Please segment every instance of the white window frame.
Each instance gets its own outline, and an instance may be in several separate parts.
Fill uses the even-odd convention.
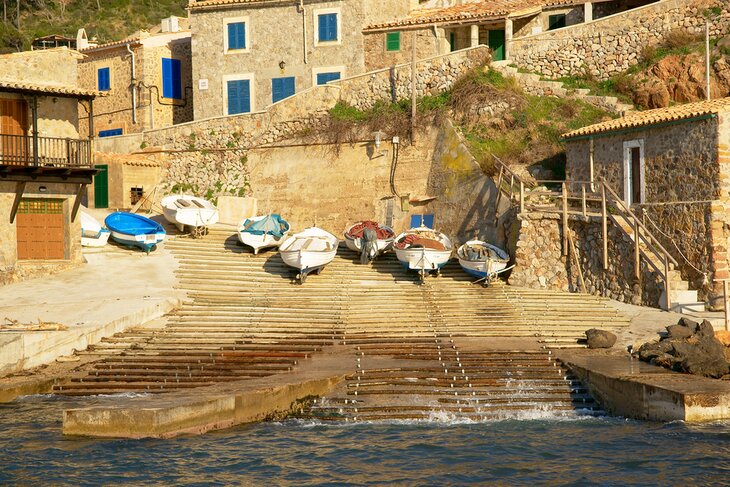
[[[646,202],[645,188],[645,148],[644,139],[635,139],[637,140],[625,141],[623,144],[623,176],[624,202],[629,206],[633,204],[640,204]],[[640,201],[636,202],[632,200],[631,181],[632,183],[631,162],[631,149],[640,148]]]
[[[225,116],[230,116],[243,115],[244,113],[229,115],[228,110],[228,98],[227,85],[228,81],[249,80],[250,92],[250,109],[249,114],[255,112],[255,77],[254,73],[242,73],[238,74],[226,75],[222,76],[222,84],[223,114]]]
[[[332,66],[328,67],[312,68],[312,86],[322,86],[317,84],[317,75],[322,73],[339,72],[340,74],[340,79],[345,79],[345,66]]]
[[[313,14],[314,46],[334,46],[342,44],[342,13],[340,7],[331,7],[333,8],[314,9]],[[332,14],[337,14],[337,41],[319,41],[319,28],[318,15]]]
[[[250,23],[248,15],[241,17],[229,17],[223,19],[223,38],[224,54],[232,54],[251,53],[251,48]],[[245,30],[246,48],[242,49],[229,49],[228,44],[228,24],[235,23],[239,23],[243,22],[245,26]]]

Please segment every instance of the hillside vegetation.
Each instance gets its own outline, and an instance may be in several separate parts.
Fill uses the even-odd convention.
[[[85,27],[90,38],[96,37],[100,43],[121,39],[139,30],[158,23],[161,19],[172,15],[185,16],[186,0],[20,0],[20,19],[17,19],[16,2],[12,0],[5,0],[6,10],[5,20],[0,23],[0,49],[4,52],[28,49],[33,38],[54,34],[75,37],[77,29]]]

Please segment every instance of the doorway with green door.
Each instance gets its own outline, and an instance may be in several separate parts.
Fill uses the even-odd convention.
[[[488,45],[492,52],[492,61],[500,61],[505,60],[505,30],[488,30]]]
[[[99,170],[98,174],[94,176],[94,208],[108,208],[108,203],[109,199],[108,192],[108,165],[95,165],[95,168]]]

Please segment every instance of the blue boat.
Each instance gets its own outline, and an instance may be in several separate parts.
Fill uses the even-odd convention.
[[[156,245],[164,240],[166,233],[163,227],[158,223],[140,215],[124,212],[115,212],[106,217],[105,224],[111,232],[111,238],[121,244],[129,246],[139,247],[148,253],[156,248]]]

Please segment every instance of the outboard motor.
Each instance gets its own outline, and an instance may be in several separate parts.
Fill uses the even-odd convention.
[[[374,259],[377,255],[377,234],[376,230],[370,228],[366,228],[361,239],[361,256],[360,260],[361,264],[365,264]]]

